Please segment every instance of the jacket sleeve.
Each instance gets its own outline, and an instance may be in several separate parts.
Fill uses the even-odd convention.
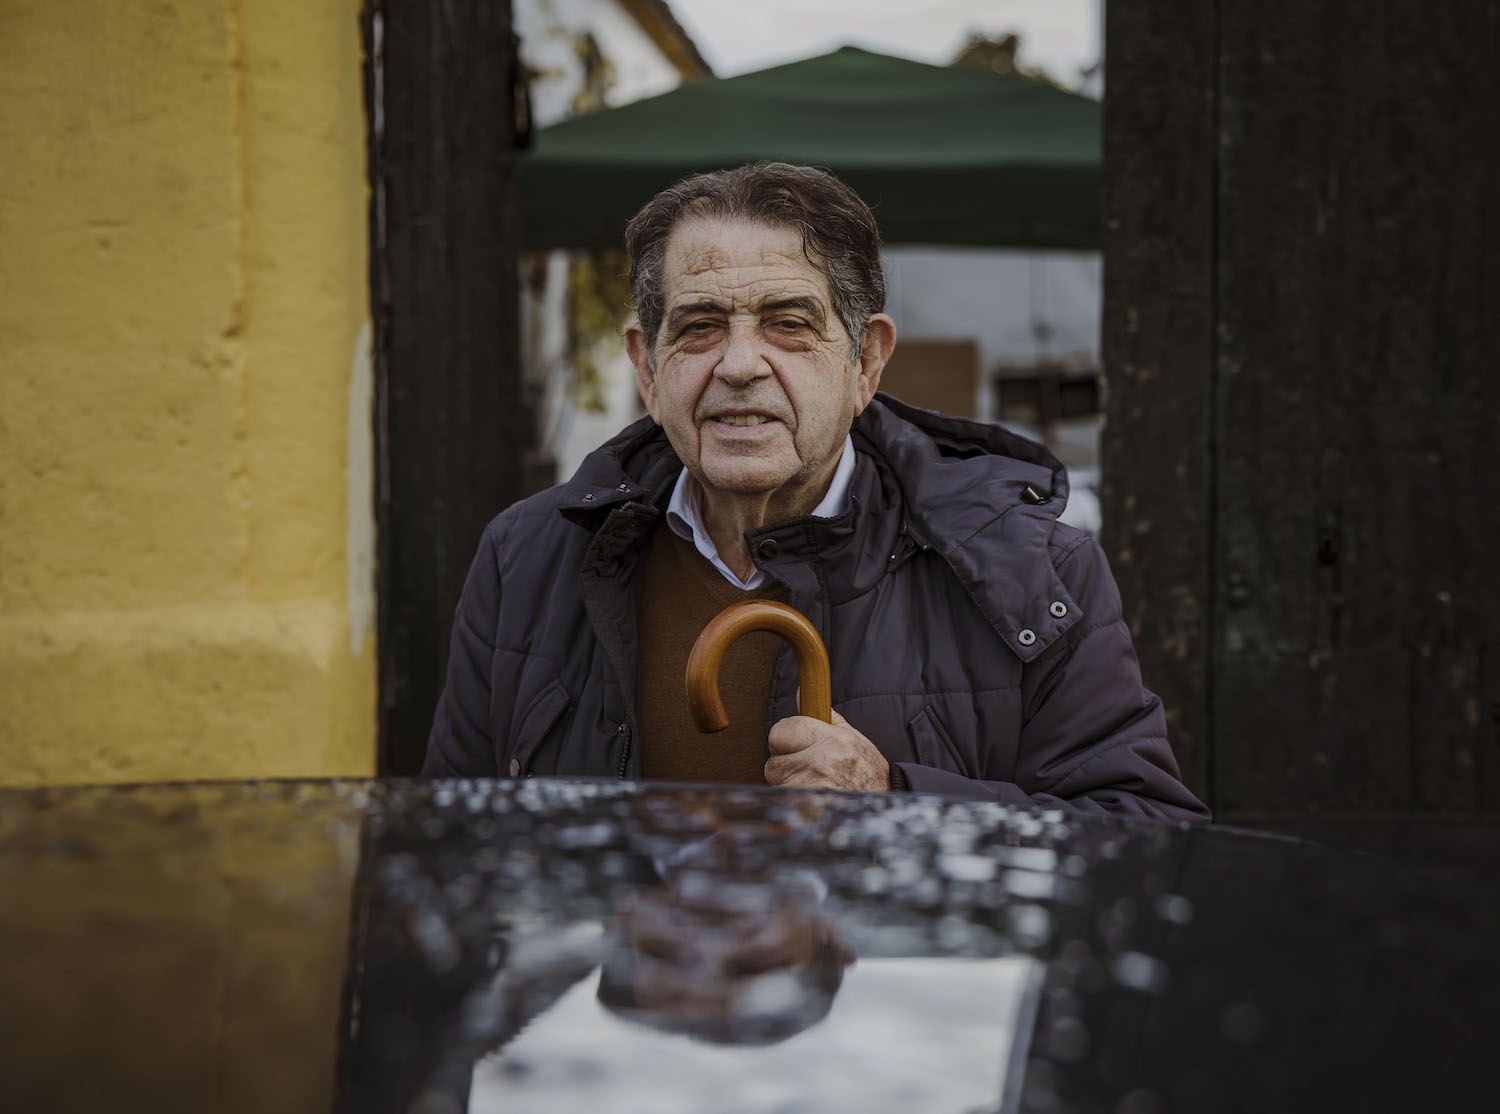
[[[1165,717],[1160,698],[1143,687],[1138,663],[1115,584],[1102,550],[1091,538],[1067,552],[1056,570],[1082,613],[1074,629],[1022,670],[1023,714],[1014,782],[979,781],[923,765],[901,764],[901,771],[910,790],[993,800],[1008,804],[1064,807],[1122,815],[1177,820],[1208,820],[1210,812],[1184,785],[1167,739]]]
[[[435,714],[422,773],[424,777],[498,777],[497,761],[489,723],[490,675],[501,595],[498,558],[498,520],[487,527],[468,574],[453,620],[445,686]]]

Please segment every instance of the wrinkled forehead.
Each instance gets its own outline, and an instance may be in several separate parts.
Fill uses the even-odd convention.
[[[752,303],[774,294],[814,295],[826,308],[830,302],[827,275],[807,256],[799,230],[788,226],[770,225],[739,218],[692,216],[680,221],[671,232],[666,245],[664,265],[664,290],[668,307],[681,300],[708,296],[729,301],[735,309],[753,308]]]

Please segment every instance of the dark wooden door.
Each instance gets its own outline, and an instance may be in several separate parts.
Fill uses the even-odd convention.
[[[1110,4],[1107,30],[1105,320],[1108,428],[1103,448],[1105,534],[1150,684],[1162,692],[1189,780],[1210,799],[1219,818],[1398,849],[1500,853],[1500,592],[1495,583],[1500,530],[1500,281],[1500,2],[1433,5],[1424,1],[1174,0],[1166,4]]]
[[[524,467],[533,432],[522,398],[518,345],[518,224],[515,159],[525,120],[509,2],[443,3],[438,0],[367,0],[364,15],[371,194],[371,279],[375,345],[379,639],[379,771],[386,776],[419,772],[434,708],[442,687],[452,615],[469,565],[487,520],[525,493]]]

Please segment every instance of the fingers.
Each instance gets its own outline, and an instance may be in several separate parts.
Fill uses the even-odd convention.
[[[795,753],[830,737],[831,728],[851,728],[847,720],[837,712],[833,710],[831,724],[809,717],[799,716],[789,717],[772,726],[768,739],[771,751],[778,754]]]
[[[786,786],[790,784],[789,779],[797,773],[797,764],[788,762],[786,758],[778,756],[772,756],[765,764],[764,773],[767,784],[774,786]]]
[[[774,755],[794,754],[813,746],[826,736],[832,727],[810,717],[796,716],[783,719],[772,726],[768,736],[768,745]]]
[[[766,781],[772,785],[805,788],[856,789],[882,791],[889,788],[889,764],[877,746],[835,712],[835,723],[826,723],[803,716],[788,717],[773,725],[767,739],[772,754],[765,767]]]
[[[795,755],[773,756],[765,765],[765,777],[769,785],[793,788],[840,788],[829,772],[805,760],[801,754]]]

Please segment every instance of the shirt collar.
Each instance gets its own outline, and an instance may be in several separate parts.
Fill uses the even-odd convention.
[[[667,509],[667,521],[671,529],[681,538],[692,542],[699,553],[708,560],[729,582],[746,591],[755,590],[765,581],[765,573],[757,567],[747,580],[741,580],[724,562],[706,529],[701,511],[701,488],[684,467],[673,489]],[[843,513],[847,506],[850,484],[855,468],[855,451],[851,436],[846,435],[842,454],[825,496],[810,513],[815,517],[832,518]]]

